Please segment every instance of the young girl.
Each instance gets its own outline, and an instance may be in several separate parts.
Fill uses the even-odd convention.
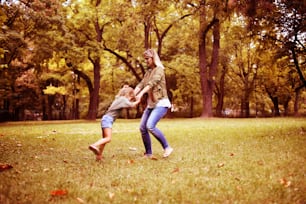
[[[102,159],[102,155],[105,145],[111,141],[112,133],[112,126],[117,117],[121,114],[122,109],[125,108],[135,107],[140,101],[140,99],[136,99],[133,88],[129,87],[130,86],[125,85],[119,92],[115,98],[111,105],[103,116],[101,120],[102,134],[102,138],[93,144],[89,146],[89,148],[96,156],[96,160],[98,161]]]

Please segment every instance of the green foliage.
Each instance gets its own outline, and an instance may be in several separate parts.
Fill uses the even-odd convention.
[[[5,123],[0,126],[0,165],[7,164],[13,167],[7,169],[1,168],[0,179],[0,197],[2,203],[102,203],[260,203],[303,203],[305,199],[305,145],[306,124],[303,118],[278,118],[274,119],[184,119],[162,120],[159,124],[159,128],[164,131],[175,152],[167,159],[162,159],[162,148],[156,140],[152,138],[153,150],[157,160],[142,159],[143,145],[138,128],[139,120],[125,120],[119,119],[114,125],[112,141],[105,148],[104,160],[100,162],[95,162],[95,157],[88,149],[88,145],[101,137],[99,121],[91,122],[80,121],[52,122],[27,122]],[[67,194],[61,195],[61,191]]]
[[[61,87],[47,86],[46,89],[43,90],[44,94],[51,95],[59,94],[64,95],[68,94],[67,93],[66,89],[64,88],[66,87],[59,86]]]

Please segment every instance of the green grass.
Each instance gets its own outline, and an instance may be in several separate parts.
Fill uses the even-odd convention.
[[[166,159],[162,158],[162,148],[152,136],[154,154],[159,160],[150,160],[141,158],[144,149],[138,129],[139,120],[117,120],[113,126],[113,141],[106,146],[103,162],[96,162],[93,153],[88,150],[88,145],[101,138],[100,122],[72,121],[42,122],[16,122],[0,124],[0,164],[12,164],[13,168],[0,172],[0,203],[144,203],[148,204],[157,203],[258,203],[306,203],[306,122],[305,118],[273,118],[268,119],[163,119],[159,124],[159,128],[163,130],[169,142],[174,149],[173,155]],[[53,196],[49,193],[55,190],[67,190],[68,194],[60,196]],[[133,152],[130,147],[137,148]]]

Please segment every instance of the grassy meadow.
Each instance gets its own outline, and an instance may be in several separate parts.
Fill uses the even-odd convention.
[[[306,118],[235,119],[163,119],[158,126],[165,134],[174,151],[170,158],[162,158],[163,151],[160,144],[152,136],[153,150],[157,160],[144,159],[142,156],[144,149],[138,128],[139,120],[129,120],[119,119],[114,123],[112,143],[106,145],[103,161],[97,162],[93,153],[88,150],[88,145],[101,138],[100,121],[92,121],[16,122],[0,123],[0,204],[49,203],[98,203],[135,203],[156,204],[179,203],[195,204],[210,203],[255,203],[306,203]]]

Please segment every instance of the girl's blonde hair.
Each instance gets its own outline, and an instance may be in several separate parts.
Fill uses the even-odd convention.
[[[128,86],[123,86],[125,87],[121,88],[117,95],[118,96],[123,96],[129,99],[130,100],[135,101],[136,99],[136,97],[134,93],[134,89]]]

